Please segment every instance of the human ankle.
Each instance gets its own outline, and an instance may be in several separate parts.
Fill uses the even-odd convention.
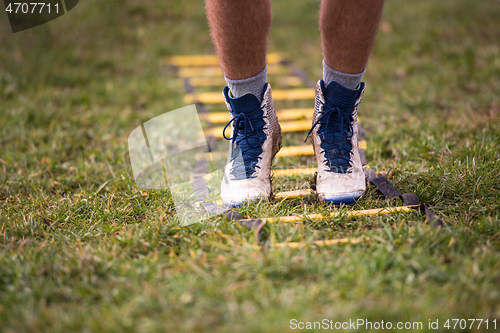
[[[225,78],[233,98],[237,98],[242,96],[249,92],[258,98],[259,102],[262,102],[263,98],[262,93],[267,80],[267,64],[264,69],[256,75],[249,78],[238,80],[233,80],[226,77]]]
[[[361,73],[355,74],[350,74],[341,72],[336,70],[331,67],[323,59],[323,79],[326,87],[330,82],[335,81],[346,88],[353,90],[357,89],[360,83],[365,72],[365,69]]]

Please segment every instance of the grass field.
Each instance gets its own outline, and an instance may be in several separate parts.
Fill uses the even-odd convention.
[[[166,191],[145,191],[135,187],[128,158],[127,137],[134,128],[159,114],[185,106],[183,86],[163,60],[170,55],[213,53],[202,1],[136,1],[81,1],[70,13],[44,25],[12,35],[6,14],[0,14],[0,332],[276,332],[291,331],[290,319],[302,322],[328,320],[335,322],[363,319],[373,322],[423,322],[423,331],[429,330],[427,322],[439,320],[439,331],[451,331],[443,327],[447,319],[487,319],[500,329],[500,29],[500,2],[491,0],[387,1],[383,21],[365,78],[367,89],[360,111],[368,142],[367,159],[374,170],[393,170],[391,181],[402,192],[415,192],[446,222],[442,231],[429,227],[424,216],[417,213],[360,218],[331,218],[298,224],[279,223],[267,225],[262,239],[272,243],[302,241],[309,245],[299,249],[259,249],[254,233],[221,216],[179,229],[173,217],[174,206]],[[318,1],[273,1],[274,22],[270,38],[270,50],[287,54],[315,80],[322,71],[317,22]],[[255,204],[239,209],[245,217],[276,216],[333,210],[312,196],[301,200]],[[387,207],[401,203],[387,201],[370,185],[366,195],[352,209]],[[354,245],[315,247],[313,240],[367,236],[372,240]],[[275,178],[275,190],[307,188],[312,176],[289,179]],[[289,142],[303,140],[306,133],[284,137]],[[292,158],[278,163],[297,165],[304,161]],[[469,329],[470,320],[465,331],[486,331],[485,325]]]

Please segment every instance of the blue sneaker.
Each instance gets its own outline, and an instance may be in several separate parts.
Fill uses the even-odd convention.
[[[333,81],[325,89],[324,80],[319,80],[316,86],[316,93],[313,124],[308,136],[311,135],[317,164],[317,178],[316,191],[321,200],[330,202],[336,205],[352,204],[363,195],[366,189],[365,176],[363,171],[358,148],[358,138],[357,109],[362,97],[366,85],[362,82],[357,90],[350,90]]]
[[[245,202],[260,199],[268,199],[272,193],[270,176],[272,161],[281,146],[281,129],[274,108],[272,97],[271,86],[266,83],[263,92],[263,100],[261,104],[257,97],[249,93],[237,98],[232,98],[228,87],[225,87],[223,92],[227,107],[231,115],[231,119],[225,127],[223,135],[226,140],[230,140],[229,158],[225,169],[224,178],[221,185],[221,191],[222,203],[226,206],[235,207]],[[226,129],[230,124],[232,128],[232,134],[230,138],[225,135]]]

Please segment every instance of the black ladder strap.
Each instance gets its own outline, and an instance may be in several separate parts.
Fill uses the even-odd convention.
[[[382,175],[378,176],[372,169],[366,169],[365,173],[367,180],[373,184],[384,196],[386,198],[391,200],[396,198],[400,198],[403,200],[404,204],[418,210],[427,216],[428,223],[432,225],[433,228],[443,227],[444,223],[440,217],[436,214],[425,204],[420,202],[418,196],[414,193],[408,193],[402,194],[396,189],[394,187],[386,177]]]

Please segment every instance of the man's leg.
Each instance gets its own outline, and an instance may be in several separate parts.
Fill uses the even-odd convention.
[[[320,15],[320,26],[324,59],[323,64],[324,68],[323,73],[324,79],[319,81],[316,88],[316,98],[311,133],[318,168],[316,189],[320,199],[339,205],[353,203],[363,195],[366,185],[358,148],[357,107],[361,100],[365,85],[361,81],[375,37],[380,19],[384,2],[383,0],[322,0]]]
[[[281,144],[281,131],[272,101],[271,88],[266,82],[266,60],[267,38],[272,20],[270,0],[206,0],[207,13],[213,39],[224,75],[228,85],[223,92],[227,106],[231,115],[231,120],[228,124],[232,129],[231,137],[223,136],[230,141],[231,155],[230,163],[226,166],[224,179],[221,185],[221,196],[224,205],[236,206],[250,200],[270,197],[272,192],[270,183],[271,163]]]
[[[384,0],[323,0],[321,4],[320,15],[320,27],[324,60],[328,67],[340,73],[354,75],[363,73],[367,64],[368,60],[375,38],[383,9]]]
[[[207,14],[213,40],[220,62],[223,73],[234,97],[238,97],[250,91],[259,98],[266,81],[266,56],[268,35],[272,21],[271,5],[270,0],[206,0]]]

